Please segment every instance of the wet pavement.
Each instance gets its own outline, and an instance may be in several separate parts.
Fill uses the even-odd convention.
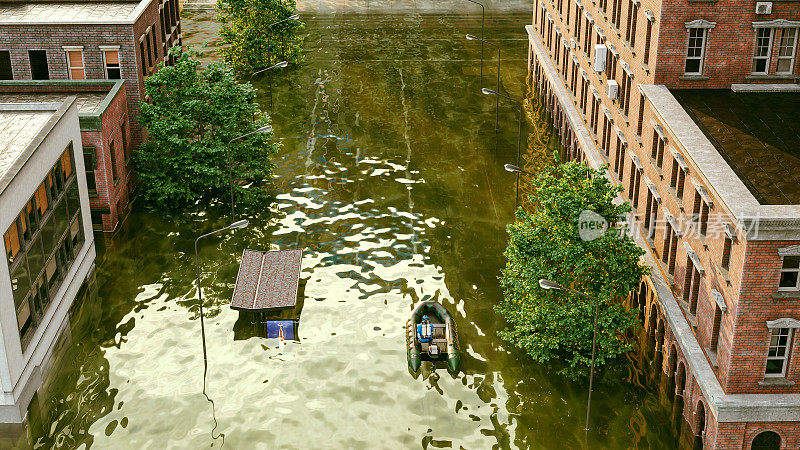
[[[499,134],[495,138],[493,100],[480,92],[480,47],[462,36],[480,31],[480,19],[451,13],[443,14],[303,14],[307,33],[305,62],[272,78],[274,125],[285,149],[276,157],[275,202],[246,212],[252,225],[238,234],[238,246],[228,234],[208,239],[201,247],[209,361],[204,379],[192,246],[195,236],[227,224],[224,204],[175,220],[135,212],[111,240],[98,263],[97,293],[74,308],[72,338],[62,362],[32,406],[28,437],[19,438],[19,446],[122,448],[502,448],[578,448],[584,446],[585,382],[569,382],[500,341],[496,333],[505,326],[492,309],[501,296],[497,276],[504,263],[505,225],[514,218],[514,178],[501,167],[516,160],[517,123],[514,106],[501,101]],[[595,381],[591,448],[675,448],[683,425],[651,365],[652,347],[645,346]],[[289,319],[298,318],[297,340],[286,342],[260,336],[259,328],[229,306],[240,255],[244,248],[260,250],[304,248],[298,305]],[[487,17],[486,36],[503,45],[502,90],[514,98],[529,97],[522,166],[533,171],[551,161],[558,144],[526,82],[526,39],[523,26],[530,21],[530,11]],[[455,376],[426,366],[416,378],[407,369],[403,326],[415,302],[437,298],[456,317],[463,349],[461,372]],[[198,43],[213,36],[213,12],[184,13],[184,40]],[[262,106],[270,111],[268,78],[256,80]],[[484,84],[494,85],[494,60],[487,60]]]

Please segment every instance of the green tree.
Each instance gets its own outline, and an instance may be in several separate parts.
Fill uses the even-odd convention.
[[[255,89],[249,84],[239,84],[230,68],[225,63],[212,63],[204,70],[200,70],[200,62],[195,58],[203,53],[191,48],[185,51],[176,46],[169,51],[178,59],[174,66],[159,65],[159,70],[145,80],[145,92],[150,102],[141,102],[138,120],[147,129],[148,138],[135,154],[137,175],[140,185],[139,195],[148,209],[169,213],[178,212],[200,201],[226,200],[229,195],[228,142],[233,138],[257,129],[270,123],[269,117],[260,111],[255,99]],[[235,142],[230,147],[231,158],[238,201],[249,202],[266,199],[271,182],[273,165],[268,156],[280,148],[269,133],[255,135]],[[238,184],[248,185],[246,189]]]
[[[530,198],[535,206],[530,213],[521,209],[516,212],[517,221],[507,227],[510,238],[505,254],[507,263],[500,276],[504,299],[495,308],[509,322],[509,327],[500,333],[500,337],[526,352],[535,360],[542,363],[556,362],[560,373],[572,379],[588,374],[591,354],[594,312],[594,301],[563,291],[547,291],[539,287],[538,279],[548,279],[599,298],[599,309],[596,367],[602,367],[630,350],[631,346],[623,333],[635,325],[636,312],[628,310],[620,303],[636,286],[649,269],[638,262],[643,253],[620,224],[630,207],[627,203],[618,206],[613,201],[622,188],[612,185],[602,173],[582,164],[571,162],[546,168],[533,181],[535,194]],[[594,211],[609,222],[609,228],[601,237],[588,241],[581,239],[578,229],[579,217],[585,210]]]
[[[219,14],[218,19],[222,25],[219,31],[222,41],[219,52],[225,61],[241,74],[249,74],[268,67],[280,61],[286,61],[294,65],[302,60],[302,34],[303,24],[298,20],[285,20],[296,13],[296,0],[217,0]],[[280,21],[284,21],[271,27],[269,25]]]

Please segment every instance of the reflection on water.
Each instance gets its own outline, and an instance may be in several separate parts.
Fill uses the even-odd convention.
[[[72,345],[53,381],[36,402],[42,409],[29,428],[34,447],[194,448],[225,445],[229,448],[579,448],[583,441],[585,384],[568,382],[508,347],[496,337],[503,324],[492,308],[501,295],[496,277],[504,263],[505,226],[514,216],[514,178],[501,167],[515,161],[517,125],[514,106],[500,102],[500,134],[494,132],[494,102],[480,93],[479,47],[462,36],[480,27],[477,16],[439,15],[307,15],[306,63],[273,78],[275,134],[283,138],[284,151],[277,157],[276,202],[247,212],[252,226],[238,233],[239,246],[226,234],[204,241],[200,255],[207,315],[208,375],[204,380],[192,247],[194,236],[227,223],[211,209],[175,221],[134,213],[111,242],[98,267],[98,296],[76,308]],[[650,367],[650,356],[645,348],[598,380],[593,409],[592,448],[675,447],[676,441],[672,408]],[[305,247],[301,278],[302,313],[300,323],[297,340],[282,341],[261,336],[255,322],[228,307],[242,249],[272,250]],[[463,350],[461,372],[455,377],[427,372],[415,380],[406,369],[403,326],[414,303],[426,299],[440,299],[458,322]],[[523,26],[531,20],[528,13],[488,17],[486,34],[503,46],[502,90],[515,98],[526,96],[529,122],[523,168],[536,171],[558,146],[525,82],[526,41]],[[210,33],[212,13],[194,13],[185,23],[187,42],[199,42]],[[263,108],[269,106],[267,80],[258,80]],[[486,84],[495,76],[490,59],[483,72]]]

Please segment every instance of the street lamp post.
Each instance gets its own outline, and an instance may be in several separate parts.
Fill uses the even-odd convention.
[[[268,31],[267,38],[267,47],[271,50],[271,31],[272,27],[285,22],[290,21],[299,20],[299,14],[294,14],[286,18],[267,25],[266,27]],[[270,95],[270,109],[274,108],[273,101],[272,92],[271,73],[268,73],[268,80]],[[285,67],[289,64],[285,61],[281,62],[268,68],[257,71],[253,75],[257,73],[263,72],[273,68],[280,67]],[[267,62],[269,64],[272,62],[270,57]],[[283,49],[283,46],[281,46],[281,54]]]
[[[544,279],[540,279],[539,282],[540,287],[547,290],[564,290],[584,297],[594,301],[595,310],[593,331],[592,350],[591,365],[589,377],[589,383],[587,405],[587,410],[585,426],[585,432],[587,441],[588,443],[588,436],[591,405],[591,401],[593,385],[593,375],[595,363],[597,327],[599,302],[597,298],[576,290],[571,289],[549,280]]]
[[[481,28],[481,32],[480,39],[483,40],[484,38],[484,30],[485,14],[485,10],[484,5],[474,0],[466,0],[481,7],[482,11]],[[483,68],[484,48],[483,41],[481,41],[481,52],[480,73],[481,87],[483,87]]]
[[[523,108],[523,103],[506,95],[500,93],[487,88],[482,88],[482,93],[489,95],[496,95],[498,102],[500,96],[511,101],[515,103],[519,106],[518,117],[518,135],[517,144],[516,165],[518,168],[520,164],[521,154],[521,137],[523,117],[524,113]],[[517,173],[517,205],[518,203],[519,171]]]
[[[505,164],[504,167],[505,171],[516,173],[516,204],[518,207],[519,201],[519,182],[520,174],[534,175],[533,173],[526,171],[515,165],[509,164]]]
[[[262,134],[271,132],[274,128],[270,125],[266,125],[256,130],[234,138],[229,141],[226,147],[227,155],[227,160],[229,172],[229,180],[231,200],[231,215],[230,220],[235,222],[235,208],[234,191],[232,175],[232,164],[230,147],[234,141],[248,137],[255,134]],[[234,230],[234,244],[236,244],[236,235]]]
[[[263,69],[261,69],[251,74],[251,79],[256,75],[264,72],[268,72],[268,80],[270,101],[270,105],[271,109],[274,108],[273,102],[272,89],[271,76],[271,72],[268,71],[275,68],[284,68],[288,66],[288,61],[282,61]]]
[[[498,53],[497,72],[496,87],[496,91],[499,92],[500,90],[500,68],[501,60],[500,49],[499,45],[493,43],[477,37],[471,34],[467,34],[465,39],[479,41],[483,44],[485,43],[495,47]],[[498,130],[499,112],[499,97],[496,101],[496,112],[495,133],[497,134]]]
[[[207,352],[205,338],[204,321],[203,304],[200,280],[200,270],[198,248],[198,244],[201,239],[225,231],[248,227],[249,223],[248,220],[241,220],[232,223],[227,227],[201,235],[195,241],[194,250],[195,248],[195,256],[197,275],[197,288],[200,314],[202,343],[204,362],[204,377],[207,370]]]

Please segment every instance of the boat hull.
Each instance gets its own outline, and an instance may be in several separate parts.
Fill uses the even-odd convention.
[[[440,303],[431,300],[422,302],[416,306],[406,324],[407,358],[409,369],[415,373],[419,370],[422,361],[446,361],[449,372],[456,373],[460,368],[460,349],[455,322],[447,311]],[[435,337],[429,345],[435,344],[440,351],[437,355],[432,355],[423,349],[423,343],[420,343],[416,336],[416,327],[421,321],[423,315],[428,315],[431,323],[444,332]]]

